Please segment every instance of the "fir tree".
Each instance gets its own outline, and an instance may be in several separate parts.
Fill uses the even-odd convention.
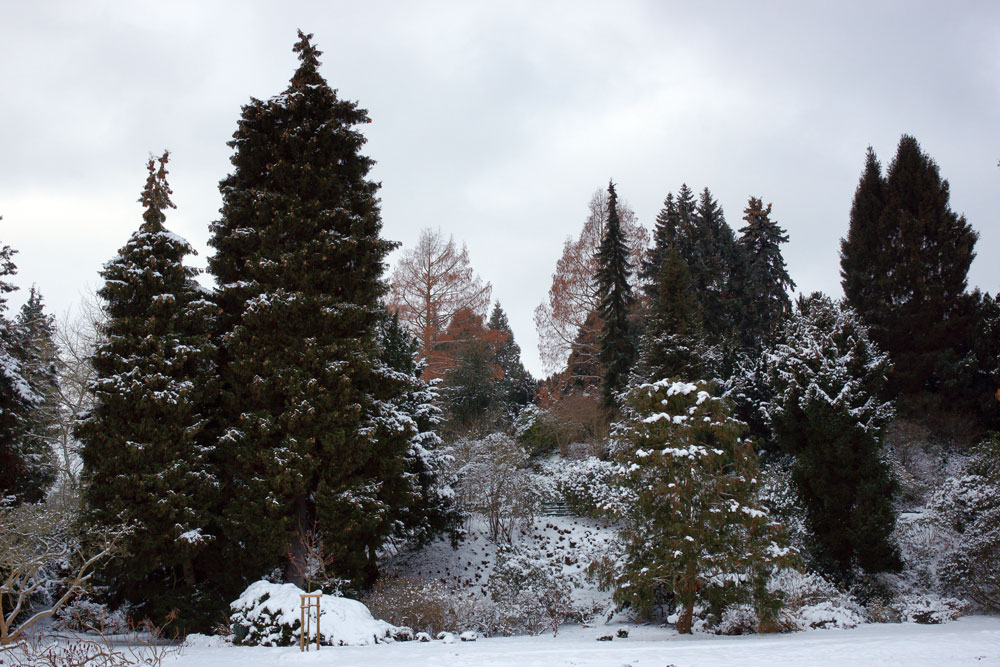
[[[867,331],[853,310],[838,305],[820,293],[798,301],[798,310],[785,326],[781,341],[765,359],[775,396],[766,413],[776,441],[783,450],[794,457],[793,478],[807,510],[807,518],[813,541],[812,554],[815,567],[842,582],[850,583],[857,574],[899,569],[900,560],[889,538],[896,520],[892,500],[896,487],[882,454],[885,430],[893,414],[892,405],[879,398],[886,381],[889,360],[868,337]]]
[[[780,599],[767,590],[767,580],[773,568],[790,563],[795,555],[784,545],[783,530],[755,505],[759,475],[752,445],[745,437],[745,426],[731,417],[725,401],[711,395],[712,385],[663,380],[634,387],[627,396],[628,420],[620,426],[616,437],[626,513],[621,535],[626,551],[621,569],[612,575],[616,600],[648,615],[654,606],[672,600],[678,612],[677,632],[691,633],[695,604],[702,603],[717,614],[733,603],[750,603],[755,610],[760,631],[774,631]]]
[[[395,529],[392,539],[419,546],[443,531],[449,531],[455,534],[458,516],[453,506],[451,490],[443,478],[450,459],[443,447],[443,442],[436,432],[442,418],[438,395],[434,388],[421,379],[423,364],[417,361],[419,342],[400,322],[398,314],[385,312],[379,320],[377,331],[379,360],[402,387],[392,402],[399,414],[412,421],[413,432],[406,455],[406,473],[400,480],[409,486],[410,501],[393,508]]]
[[[33,412],[42,399],[31,382],[29,370],[25,363],[26,355],[23,334],[17,324],[6,317],[7,303],[5,295],[15,291],[16,287],[5,279],[18,271],[12,256],[18,252],[5,244],[0,249],[0,502],[35,502],[42,499],[52,479],[51,454],[47,447],[39,450],[38,443],[28,436]]]
[[[941,179],[937,165],[911,136],[903,135],[884,182],[873,153],[869,150],[865,170],[856,192],[848,235],[841,245],[842,282],[848,300],[870,328],[872,337],[894,360],[889,384],[893,395],[942,391],[962,373],[961,364],[970,329],[965,293],[968,269],[975,255],[974,248],[978,235],[965,220],[950,209],[948,181]]]
[[[699,266],[699,274],[694,282],[695,294],[699,301],[703,323],[708,342],[715,345],[727,344],[737,322],[733,316],[735,285],[739,251],[734,233],[726,221],[723,212],[709,190],[705,188],[701,193],[695,212],[699,233],[702,260]]]
[[[376,184],[367,177],[374,161],[360,152],[366,140],[357,127],[370,122],[366,111],[339,97],[319,73],[319,51],[301,31],[295,48],[300,62],[285,92],[266,101],[253,99],[245,106],[232,142],[234,171],[219,184],[223,199],[222,218],[211,225],[211,244],[217,251],[208,264],[219,284],[222,397],[222,414],[226,429],[220,442],[234,486],[226,517],[229,554],[243,564],[241,575],[252,580],[284,565],[288,578],[296,578],[288,566],[304,547],[296,537],[315,524],[326,537],[335,575],[360,587],[377,577],[377,550],[393,532],[394,510],[410,501],[410,486],[399,481],[406,473],[406,456],[415,428],[392,404],[403,388],[377,359],[376,329],[386,288],[383,278],[386,257],[396,244],[382,239]]]
[[[635,351],[628,316],[634,300],[629,282],[631,268],[628,258],[628,251],[621,229],[617,206],[617,196],[613,182],[608,183],[608,220],[597,257],[597,268],[595,280],[599,303],[598,313],[602,320],[599,353],[599,358],[603,368],[603,392],[605,405],[610,408],[616,405],[616,396],[625,386],[635,355]]]
[[[104,326],[106,341],[98,347],[93,362],[97,377],[93,386],[95,405],[78,426],[77,435],[82,443],[87,521],[100,526],[130,525],[133,529],[127,540],[128,557],[102,572],[117,601],[131,601],[160,623],[173,608],[180,610],[182,627],[192,622],[204,628],[213,609],[203,585],[217,558],[211,547],[219,535],[215,516],[220,485],[213,461],[211,412],[216,390],[214,375],[215,350],[210,340],[211,321],[217,310],[195,280],[198,270],[183,266],[182,258],[195,252],[189,244],[164,227],[166,209],[174,208],[166,178],[167,152],[157,160],[149,159],[147,180],[140,199],[144,209],[142,224],[116,256],[100,272],[106,283],[97,293],[104,302],[108,318]]]
[[[702,370],[702,359],[704,355],[701,319],[693,293],[687,265],[672,246],[660,264],[660,271],[654,284],[656,288],[654,301],[649,304],[646,329],[641,340],[641,352],[636,371],[643,380],[652,381],[668,378],[687,377],[699,377]]]
[[[506,315],[499,302],[496,302],[487,325],[490,331],[499,333],[499,339],[495,355],[496,363],[502,371],[503,375],[501,379],[502,389],[506,402],[515,410],[528,404],[533,400],[536,389],[536,382],[524,367],[521,360],[521,349],[516,342]]]
[[[45,312],[43,297],[33,285],[13,324],[20,342],[17,347],[25,379],[34,391],[37,401],[25,418],[22,448],[37,464],[35,473],[30,476],[30,482],[35,489],[33,495],[44,493],[56,479],[56,466],[53,447],[58,437],[62,416],[59,402],[58,389],[59,353],[54,339],[55,329],[54,316]]]
[[[788,241],[788,235],[778,224],[770,219],[771,203],[764,207],[761,198],[750,197],[743,218],[747,224],[739,230],[740,266],[739,271],[741,327],[743,346],[750,350],[759,350],[772,336],[776,329],[791,311],[791,302],[787,292],[795,286],[786,269],[780,246]]]

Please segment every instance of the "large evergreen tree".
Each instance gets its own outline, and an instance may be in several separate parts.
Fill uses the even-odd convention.
[[[612,408],[616,402],[616,396],[625,386],[635,355],[635,347],[628,318],[634,299],[629,281],[631,270],[626,243],[621,228],[617,205],[617,196],[613,182],[608,183],[608,220],[597,256],[598,267],[595,276],[595,280],[599,302],[598,313],[602,321],[599,352],[599,358],[603,368],[603,380],[602,385],[605,405]]]
[[[938,167],[911,136],[903,135],[885,178],[881,177],[879,166],[871,149],[852,206],[849,233],[841,245],[841,275],[847,301],[856,308],[878,344],[889,353],[894,363],[889,383],[894,394],[910,395],[944,390],[963,372],[960,365],[967,352],[970,310],[965,293],[968,269],[975,255],[974,248],[978,235],[964,219],[949,208],[949,183],[940,177]]]
[[[30,476],[34,494],[42,494],[56,479],[56,467],[54,447],[59,435],[60,423],[64,417],[61,413],[58,392],[59,353],[54,339],[55,329],[55,317],[46,312],[41,294],[34,285],[30,290],[28,298],[19,310],[14,326],[19,339],[18,352],[25,378],[35,393],[37,401],[25,418],[22,446],[24,451],[37,462],[36,472]]]
[[[788,241],[788,234],[770,216],[772,207],[770,203],[765,208],[761,199],[751,196],[743,215],[746,225],[739,230],[740,262],[738,280],[740,291],[740,305],[742,341],[744,348],[754,351],[759,350],[771,337],[783,320],[791,311],[791,302],[788,292],[796,286],[786,269],[780,246]]]
[[[732,417],[725,400],[711,395],[713,386],[665,379],[635,386],[627,393],[627,420],[618,427],[616,443],[625,516],[614,517],[622,521],[621,537],[626,551],[618,570],[612,573],[616,601],[634,606],[640,613],[649,614],[655,606],[672,600],[677,610],[677,632],[690,634],[696,604],[701,603],[717,614],[733,603],[749,603],[755,610],[760,631],[776,631],[776,612],[781,600],[767,588],[767,579],[775,567],[789,563],[794,554],[785,546],[783,532],[757,505],[756,493],[760,478],[753,446],[746,436],[746,426]]]
[[[9,246],[5,245],[0,248],[0,501],[33,502],[42,499],[53,478],[51,453],[48,446],[31,437],[32,414],[43,399],[39,387],[33,386],[30,359],[30,349],[26,349],[24,333],[17,323],[6,317],[7,301],[5,295],[18,289],[5,279],[18,271],[12,256],[17,252]]]
[[[191,245],[164,227],[166,209],[174,207],[166,177],[167,154],[148,161],[148,178],[140,200],[144,208],[142,224],[116,256],[100,272],[105,282],[98,292],[106,307],[105,340],[92,359],[97,376],[94,386],[95,404],[76,430],[82,444],[87,520],[101,526],[131,525],[132,531],[126,539],[127,557],[102,571],[116,601],[130,601],[159,622],[175,607],[184,621],[205,625],[213,604],[199,599],[209,591],[202,585],[216,563],[211,544],[220,537],[215,515],[220,483],[213,463],[211,410],[217,389],[214,377],[215,350],[210,338],[212,320],[218,310],[195,280],[198,270],[182,265],[183,257],[194,252]]]
[[[393,530],[394,509],[409,502],[411,487],[399,480],[406,474],[406,453],[415,430],[392,403],[404,388],[377,358],[376,326],[382,312],[379,300],[385,293],[385,258],[396,244],[382,239],[377,183],[367,178],[374,161],[360,152],[366,140],[357,127],[369,122],[368,113],[353,102],[340,99],[319,72],[321,53],[302,32],[294,48],[300,62],[285,92],[266,101],[253,99],[245,106],[231,145],[234,171],[219,184],[223,199],[221,219],[211,225],[211,244],[217,252],[208,263],[219,284],[223,435],[220,444],[234,488],[226,515],[229,553],[242,564],[240,575],[251,580],[284,566],[287,578],[296,579],[292,564],[304,554],[303,532],[314,525],[324,534],[334,574],[358,586],[372,582],[377,574],[377,551]]]
[[[814,565],[828,575],[848,583],[858,574],[898,569],[899,557],[889,538],[896,520],[892,500],[896,487],[882,453],[885,430],[893,415],[892,405],[879,397],[886,381],[889,360],[868,337],[866,329],[852,309],[838,305],[820,293],[798,301],[797,311],[785,325],[780,341],[767,356],[766,367],[775,396],[766,411],[777,444],[795,459],[791,472],[807,511]]]

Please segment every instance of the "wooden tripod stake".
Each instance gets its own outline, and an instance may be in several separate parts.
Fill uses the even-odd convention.
[[[307,638],[310,632],[310,629],[313,609],[315,609],[316,619],[316,647],[319,651],[321,638],[320,629],[320,608],[322,593],[312,593],[310,594],[300,594],[300,651],[308,651],[310,642]]]

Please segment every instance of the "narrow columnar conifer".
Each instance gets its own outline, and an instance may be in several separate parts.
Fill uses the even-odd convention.
[[[105,338],[93,357],[95,405],[77,427],[84,469],[86,521],[101,526],[129,525],[132,530],[125,541],[127,555],[106,566],[101,572],[115,602],[129,601],[158,623],[177,607],[182,627],[207,627],[205,616],[212,614],[211,585],[205,583],[216,564],[214,546],[220,535],[216,515],[220,486],[213,455],[212,410],[217,384],[214,378],[215,349],[210,334],[217,309],[195,278],[199,270],[184,266],[182,258],[195,252],[187,242],[164,227],[166,209],[174,208],[166,178],[168,155],[149,160],[147,181],[140,200],[144,208],[142,225],[100,273],[105,283],[98,291],[107,315],[103,333]]]

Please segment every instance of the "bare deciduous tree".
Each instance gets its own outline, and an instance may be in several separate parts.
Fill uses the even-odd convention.
[[[467,248],[457,246],[452,235],[446,238],[440,230],[423,229],[415,247],[405,252],[392,274],[390,285],[390,307],[398,312],[400,319],[418,339],[420,347],[419,353],[425,360],[430,357],[441,333],[446,330],[456,312],[466,310],[484,318],[491,301],[492,286],[477,276],[471,265]],[[427,368],[428,377],[436,377],[434,368]]]
[[[0,626],[0,647],[17,641],[37,622],[56,613],[60,607],[84,591],[97,562],[118,552],[120,538],[127,532],[125,528],[93,530],[82,536],[75,532],[76,497],[57,496],[44,503],[19,505],[15,507],[0,507]],[[53,581],[57,568],[69,573],[58,581],[58,597],[44,609],[37,611],[30,610],[33,596]],[[24,621],[18,622],[20,615],[34,611]]]

